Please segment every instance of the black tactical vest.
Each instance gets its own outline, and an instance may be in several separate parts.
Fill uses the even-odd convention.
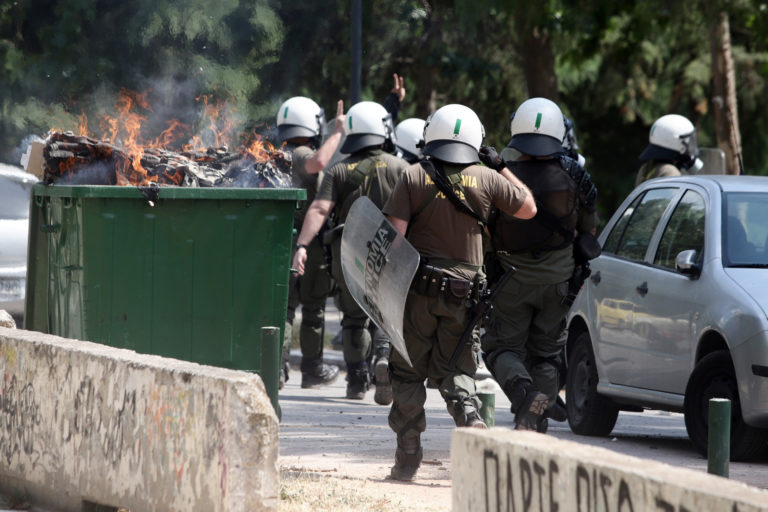
[[[558,158],[548,160],[530,160],[506,163],[510,171],[529,187],[536,201],[537,213],[533,219],[521,220],[502,212],[493,224],[493,243],[495,249],[512,253],[529,252],[541,252],[561,249],[570,245],[573,241],[578,218],[578,188],[575,182],[562,167]]]

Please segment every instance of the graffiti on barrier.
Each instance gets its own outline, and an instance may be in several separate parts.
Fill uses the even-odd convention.
[[[35,428],[39,425],[41,420],[40,407],[36,398],[34,387],[29,383],[21,385],[17,380],[15,375],[6,374],[3,383],[0,401],[0,453],[5,461],[10,465],[14,459],[22,453],[30,456],[34,451]]]
[[[503,453],[499,454],[491,450],[484,450],[485,511],[556,512],[561,509],[584,511],[602,510],[608,512],[635,512],[632,490],[628,482],[621,478],[617,483],[611,475],[594,468],[590,470],[581,464],[577,465],[574,474],[568,474],[560,469],[556,461],[551,459],[543,464],[540,459],[530,460],[524,457],[514,457]],[[572,489],[573,496],[563,495],[562,490]],[[575,485],[567,485],[566,482],[575,482]],[[567,502],[567,507],[559,501]]]

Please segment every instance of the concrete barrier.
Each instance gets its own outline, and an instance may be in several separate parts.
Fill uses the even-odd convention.
[[[454,511],[581,512],[641,512],[645,511],[676,512],[722,511],[727,512],[752,512],[768,510],[768,492],[720,477],[697,471],[624,455],[604,449],[558,439],[538,433],[496,428],[491,430],[455,429],[451,439],[452,501]]]
[[[31,503],[61,511],[79,511],[103,504],[104,509],[122,507],[135,511],[234,511],[277,510],[279,499],[278,446],[278,421],[259,375],[212,367],[28,331],[0,328],[0,371],[3,378],[0,394],[0,492],[24,497]]]

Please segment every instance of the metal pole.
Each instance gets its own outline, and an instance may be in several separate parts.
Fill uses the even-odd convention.
[[[361,101],[361,85],[362,63],[362,0],[352,0],[351,11],[351,32],[352,36],[351,43],[352,56],[351,63],[350,92],[351,106]]]
[[[282,349],[280,335],[280,328],[271,326],[261,327],[261,364],[258,372],[264,384],[273,406],[279,418],[281,413],[277,397],[278,393],[279,374],[281,369],[281,365]]]
[[[491,392],[478,392],[477,395],[481,402],[481,407],[479,413],[483,420],[489,428],[494,426],[495,422],[495,393]]]
[[[730,400],[721,398],[713,398],[709,400],[708,433],[708,473],[725,477],[729,477],[731,406]]]

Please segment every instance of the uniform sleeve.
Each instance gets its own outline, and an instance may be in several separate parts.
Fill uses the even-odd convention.
[[[526,196],[525,190],[511,183],[499,173],[494,172],[490,175],[493,176],[491,184],[492,188],[493,205],[509,215],[514,215],[524,203]]]
[[[655,177],[669,177],[680,176],[681,174],[680,170],[673,164],[666,163],[659,166],[657,170],[657,173]]]
[[[322,175],[322,179],[319,185],[317,194],[314,199],[327,200],[336,203],[338,199],[339,189],[337,182],[338,166],[334,166]]]
[[[292,172],[294,183],[300,184],[303,188],[306,183],[311,177],[306,171],[306,163],[308,159],[312,157],[314,153],[310,148],[303,146],[298,146],[292,153],[291,174]]]
[[[410,202],[410,192],[407,183],[406,173],[402,173],[397,181],[393,191],[383,209],[384,214],[406,221],[410,221],[411,215]]]

